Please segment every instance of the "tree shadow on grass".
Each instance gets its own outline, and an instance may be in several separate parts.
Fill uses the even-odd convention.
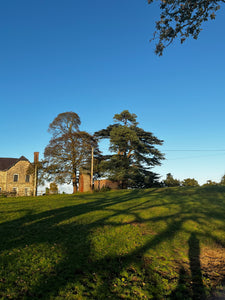
[[[192,295],[190,287],[188,284],[189,280],[190,282],[190,277],[189,275],[183,266],[182,266],[179,271],[179,280],[176,289],[171,293],[170,298],[171,299],[175,300],[192,299]]]
[[[50,210],[35,214],[28,210],[26,215],[22,218],[0,224],[0,231],[1,239],[0,243],[1,255],[1,262],[6,273],[10,264],[15,264],[15,269],[19,269],[16,265],[20,255],[22,257],[22,249],[28,257],[23,260],[33,260],[28,256],[32,249],[37,248],[36,252],[39,251],[39,245],[47,245],[46,249],[50,246],[56,250],[59,245],[63,252],[58,262],[54,262],[54,267],[50,266],[50,272],[47,270],[39,270],[41,274],[36,282],[25,288],[13,287],[14,283],[16,285],[15,279],[22,278],[24,274],[20,275],[20,269],[13,272],[11,286],[13,292],[9,298],[32,299],[47,299],[54,298],[59,294],[60,290],[72,283],[82,283],[82,289],[84,289],[84,295],[89,293],[90,287],[86,288],[92,280],[90,277],[95,273],[103,274],[102,278],[112,277],[114,272],[118,271],[118,266],[123,264],[121,257],[105,258],[100,261],[94,261],[91,256],[91,235],[94,230],[105,225],[111,225],[111,223],[107,222],[108,218],[107,214],[102,216],[98,219],[93,221],[87,215],[90,213],[104,211],[112,205],[124,203],[131,200],[130,196],[134,197],[137,193],[133,193],[119,197],[101,197],[95,196],[95,200],[87,203],[77,204]],[[7,275],[0,280],[2,291],[4,288],[4,283],[7,279]],[[99,284],[99,291],[101,295],[105,285],[104,282]],[[0,292],[0,296],[6,297],[8,292]],[[122,212],[119,210],[112,214],[117,215]],[[14,249],[18,250],[20,254],[15,253]],[[83,215],[86,215],[83,220],[81,219]],[[34,275],[27,270],[29,275]],[[50,254],[46,251],[46,257]],[[113,222],[113,226],[120,226],[115,224]],[[75,290],[74,294],[79,293]],[[23,268],[24,262],[21,263]],[[28,268],[29,264],[24,267]]]
[[[126,284],[122,282],[118,290],[113,292],[109,288],[118,276],[121,276],[121,272],[126,270],[134,275],[132,278],[137,276],[141,269],[142,275],[137,279],[145,284],[147,280],[150,294],[154,295],[154,299],[161,299],[162,295],[162,287],[160,281],[149,264],[145,264],[143,257],[144,253],[150,248],[156,245],[166,238],[173,237],[173,232],[171,227],[160,235],[156,237],[151,241],[133,251],[126,254],[107,256],[100,259],[94,259],[90,256],[92,244],[89,238],[92,231],[99,226],[107,225],[106,218],[102,218],[99,223],[89,224],[77,224],[75,223],[62,225],[55,227],[58,223],[63,221],[67,218],[71,218],[75,213],[70,213],[75,207],[66,207],[66,208],[54,210],[36,215],[33,219],[29,217],[30,224],[26,225],[28,220],[19,220],[13,224],[10,221],[10,227],[17,228],[17,234],[20,233],[20,236],[13,235],[9,237],[7,249],[32,247],[33,245],[42,244],[59,245],[65,250],[62,261],[57,263],[50,273],[44,272],[37,283],[26,290],[19,292],[19,298],[24,299],[53,299],[59,295],[61,290],[67,286],[82,285],[82,295],[91,299],[104,299],[104,296],[117,298],[119,299],[121,294],[126,294]],[[95,275],[97,275],[99,283],[96,291],[92,291],[94,282]],[[134,265],[138,270],[129,271],[130,265]],[[70,295],[76,296],[79,292],[76,288]],[[138,284],[138,288],[144,290],[144,286]]]
[[[2,238],[0,242],[0,248],[3,254],[8,253],[13,249],[24,249],[36,247],[38,252],[39,245],[45,245],[53,247],[53,252],[60,246],[62,252],[59,260],[55,259],[48,269],[40,270],[40,276],[25,289],[15,288],[16,298],[21,299],[69,299],[108,299],[119,299],[122,295],[128,299],[140,299],[149,293],[155,299],[163,299],[163,287],[150,262],[146,262],[144,256],[147,251],[167,240],[172,240],[185,221],[196,218],[190,215],[191,208],[184,202],[179,203],[178,195],[170,190],[169,193],[160,193],[160,198],[167,196],[168,200],[166,204],[179,204],[180,210],[173,214],[143,219],[137,211],[143,211],[149,208],[159,207],[160,203],[154,204],[153,200],[157,198],[157,193],[153,198],[149,192],[134,191],[130,192],[89,196],[81,195],[78,199],[83,199],[85,203],[77,203],[62,207],[35,214],[30,212],[22,218],[0,224],[0,233]],[[98,260],[93,255],[92,233],[106,226],[111,226],[115,228],[129,225],[121,221],[113,222],[110,218],[125,214],[132,217],[139,222],[152,222],[165,221],[167,224],[166,228],[150,238],[142,245],[125,253],[101,256]],[[199,241],[193,233],[189,241],[189,255],[190,267],[193,280],[193,295],[204,295],[204,290],[199,262]],[[131,199],[148,196],[150,200],[144,200],[145,205],[137,203],[130,203]],[[186,275],[181,269],[179,287]],[[10,260],[2,259],[6,271]],[[15,265],[19,256],[15,256],[13,261]],[[97,219],[93,213],[100,213]],[[86,201],[88,197],[95,200]],[[134,290],[129,290],[129,284]],[[12,286],[16,281],[12,279]]]

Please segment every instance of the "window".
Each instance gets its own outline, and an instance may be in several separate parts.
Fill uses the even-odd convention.
[[[29,196],[30,194],[30,188],[25,188],[25,196]]]
[[[0,194],[2,192],[2,188],[0,186]]]
[[[25,182],[30,182],[30,175],[26,175],[25,180]]]
[[[18,174],[14,174],[13,180],[14,182],[18,182]]]

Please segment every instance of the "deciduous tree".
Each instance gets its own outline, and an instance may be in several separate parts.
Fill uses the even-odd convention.
[[[50,189],[49,190],[50,194],[58,194],[58,186],[55,182],[51,182],[53,183],[50,183]]]
[[[182,186],[199,186],[198,181],[196,179],[192,178],[187,178],[182,181]]]
[[[202,23],[211,19],[215,19],[215,14],[220,8],[220,4],[224,3],[225,0],[161,0],[160,3],[160,19],[156,23],[156,30],[154,34],[153,40],[157,41],[155,52],[159,55],[162,55],[164,48],[173,42],[174,39],[179,37],[182,44],[188,37],[191,37],[197,39],[201,30]],[[148,0],[149,4],[156,0]]]
[[[73,192],[74,194],[77,190],[78,177],[80,168],[83,168],[90,163],[91,155],[91,148],[93,147],[97,148],[97,144],[93,136],[84,131],[79,131],[79,125],[81,124],[79,116],[73,112],[66,112],[58,115],[49,126],[49,131],[52,135],[52,137],[45,149],[44,154],[44,169],[48,180],[57,182],[61,184],[66,183],[73,183]]]
[[[206,180],[208,181],[204,184],[202,185],[205,186],[214,186],[219,184],[217,183],[216,182],[211,180],[210,180]]]

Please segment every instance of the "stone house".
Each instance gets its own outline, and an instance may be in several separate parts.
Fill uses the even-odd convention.
[[[30,164],[29,160],[23,156],[19,157],[21,158],[0,158],[0,193],[1,193],[5,192],[14,194],[14,193],[18,196],[26,196],[33,195],[34,184],[34,180],[33,175],[28,175],[27,172],[28,168]]]

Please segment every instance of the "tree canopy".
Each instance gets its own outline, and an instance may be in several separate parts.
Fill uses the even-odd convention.
[[[156,30],[154,34],[153,40],[157,41],[155,53],[159,55],[162,55],[164,48],[173,42],[174,39],[179,37],[181,44],[189,37],[197,39],[201,30],[202,23],[211,19],[215,19],[215,14],[220,8],[220,4],[225,2],[225,0],[161,0],[160,5],[160,19],[156,23]],[[148,0],[149,5],[155,0]]]
[[[162,145],[163,141],[158,139],[150,132],[145,131],[141,128],[137,126],[139,124],[136,120],[137,116],[135,114],[131,114],[128,110],[125,110],[119,114],[115,114],[114,118],[115,124],[110,125],[106,128],[95,133],[95,136],[100,139],[109,139],[110,143],[109,151],[114,154],[104,156],[101,163],[101,169],[104,175],[108,177],[109,179],[120,182],[121,188],[134,187],[142,188],[151,186],[157,181],[158,176],[149,170],[156,165],[160,165],[164,155],[153,145]]]
[[[79,125],[81,124],[79,116],[73,112],[66,112],[58,115],[49,126],[49,131],[52,135],[52,137],[45,149],[44,154],[44,168],[48,180],[53,181],[53,180],[57,183],[73,183],[73,192],[75,193],[77,190],[78,177],[80,169],[86,167],[90,164],[91,154],[91,148],[93,147],[97,148],[97,144],[93,136],[84,131],[79,131]]]
[[[213,186],[218,185],[218,183],[214,181],[210,180],[206,180],[208,181],[204,184],[202,185],[205,186]]]
[[[223,175],[220,182],[221,185],[225,185],[225,175]]]
[[[181,183],[182,183],[182,186],[199,186],[198,181],[196,179],[192,178],[188,178],[184,179]]]
[[[168,173],[166,179],[164,181],[164,185],[167,187],[173,187],[180,186],[181,184],[181,182],[177,179],[173,178],[173,175],[170,173]]]

